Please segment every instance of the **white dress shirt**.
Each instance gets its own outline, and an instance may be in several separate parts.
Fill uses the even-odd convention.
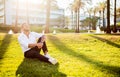
[[[30,32],[29,37],[29,39],[23,32],[18,36],[18,40],[20,44],[23,51],[24,52],[25,52],[31,48],[28,48],[28,44],[30,44],[37,43],[37,39],[41,37],[42,36],[44,35],[42,34],[41,34],[34,32]]]

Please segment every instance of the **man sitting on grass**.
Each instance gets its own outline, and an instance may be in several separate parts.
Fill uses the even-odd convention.
[[[24,53],[24,56],[27,58],[36,58],[40,60],[41,61],[47,62],[53,64],[54,66],[57,62],[54,58],[50,57],[50,54],[49,56],[48,51],[45,40],[45,35],[34,32],[30,32],[30,28],[28,24],[27,23],[23,23],[21,26],[21,32],[18,38],[18,40],[21,46]],[[41,55],[40,52],[41,48],[43,50],[44,54],[45,55]],[[38,42],[37,40],[38,38]]]

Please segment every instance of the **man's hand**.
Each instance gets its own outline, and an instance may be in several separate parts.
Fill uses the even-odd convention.
[[[46,40],[46,36],[44,34],[41,38],[41,42],[44,42]]]
[[[43,44],[44,43],[37,43],[37,47],[40,48],[42,48]]]

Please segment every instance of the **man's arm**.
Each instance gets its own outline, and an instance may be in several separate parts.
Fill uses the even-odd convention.
[[[39,48],[41,48],[43,45],[43,43],[36,43],[34,44],[28,44],[28,48],[32,48],[36,46]]]
[[[37,44],[37,43],[33,44],[28,44],[28,48],[32,48],[38,45]]]

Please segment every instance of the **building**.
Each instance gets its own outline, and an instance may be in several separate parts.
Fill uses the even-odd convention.
[[[5,17],[6,24],[9,25],[15,24],[16,20],[17,19],[18,19],[17,23],[20,24],[24,22],[30,21],[29,22],[29,24],[38,25],[45,25],[46,23],[46,2],[43,0],[5,0],[5,8],[4,5],[4,0],[0,0],[0,23],[4,23],[4,19]],[[51,8],[50,19],[50,24],[54,26],[57,26],[64,25],[64,9],[61,9],[56,6],[57,5],[53,6],[53,4]],[[5,14],[4,11],[4,7],[5,9]],[[52,9],[54,8],[56,7],[56,9]]]
[[[4,23],[4,1],[2,0],[0,0],[0,23]]]
[[[78,22],[76,19],[76,16],[74,12],[73,15],[70,15],[68,16],[69,20],[68,20],[68,25],[67,25],[69,29],[75,29],[75,28],[77,24],[75,23]],[[81,14],[79,15],[79,25],[81,25],[81,21],[87,18],[87,17],[90,17],[87,14]],[[80,29],[83,29],[83,27],[79,26],[80,27]],[[67,21],[67,20],[66,20]],[[67,22],[66,23],[67,23]]]

